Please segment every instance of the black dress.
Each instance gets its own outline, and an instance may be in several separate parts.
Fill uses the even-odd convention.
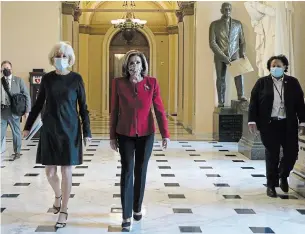
[[[45,74],[42,80],[36,102],[30,113],[24,129],[29,131],[44,106],[44,112],[42,118],[43,125],[40,130],[40,138],[37,153],[36,163],[47,165],[56,165],[61,166],[78,165],[82,164],[83,156],[81,126],[79,115],[80,114],[82,121],[83,137],[91,137],[89,113],[87,109],[85,90],[82,78],[78,73],[72,72],[66,75],[58,75],[55,71]],[[79,106],[79,114],[77,110],[77,102]]]

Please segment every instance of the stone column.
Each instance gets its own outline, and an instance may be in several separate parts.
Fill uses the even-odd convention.
[[[73,67],[73,71],[79,72],[79,19],[82,13],[81,12],[79,8],[80,7],[75,7],[73,13],[73,25],[72,36],[73,34],[72,41],[72,47],[74,48],[75,58],[75,63]]]

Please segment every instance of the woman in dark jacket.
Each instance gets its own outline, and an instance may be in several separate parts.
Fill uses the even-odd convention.
[[[159,85],[156,78],[147,76],[148,66],[146,59],[143,53],[136,51],[130,51],[125,55],[125,60],[122,67],[123,77],[114,79],[112,83],[111,113],[110,124],[110,144],[112,149],[116,151],[119,147],[119,152],[121,156],[121,162],[122,166],[121,173],[121,200],[123,212],[123,217],[122,228],[130,231],[132,211],[134,211],[133,218],[138,222],[142,217],[141,208],[144,195],[148,162],[153,148],[155,128],[153,115],[150,106],[154,106],[155,113],[161,134],[163,139],[162,144],[163,148],[166,148],[169,141],[169,133],[167,120],[161,98]],[[135,177],[133,186],[133,173]]]
[[[72,185],[72,166],[82,164],[83,160],[81,123],[79,118],[79,114],[82,120],[82,126],[84,141],[85,143],[91,140],[91,136],[89,114],[87,108],[85,90],[82,78],[79,74],[68,70],[75,62],[75,57],[74,52],[71,46],[63,41],[55,45],[49,56],[50,62],[57,70],[45,74],[42,80],[37,100],[30,113],[24,129],[24,136],[27,136],[45,103],[44,113],[42,119],[43,125],[40,131],[40,139],[38,147],[36,163],[45,165],[47,178],[55,193],[55,201],[53,205],[54,214],[60,213],[55,227],[61,228],[66,226],[66,221],[68,217],[67,207]],[[62,179],[61,186],[57,173],[57,166],[61,166]],[[77,110],[77,102],[79,106],[79,112]]]
[[[248,123],[250,132],[254,133],[258,130],[260,131],[261,139],[265,147],[267,183],[267,195],[271,197],[277,197],[275,187],[281,186],[282,191],[287,192],[289,191],[288,179],[289,175],[293,168],[298,156],[298,128],[304,135],[305,117],[304,93],[297,79],[291,76],[286,75],[289,64],[287,58],[283,55],[271,57],[267,63],[267,67],[270,72],[270,75],[259,79],[256,83],[252,91],[249,108],[249,119]],[[279,157],[281,146],[283,149],[283,158]]]

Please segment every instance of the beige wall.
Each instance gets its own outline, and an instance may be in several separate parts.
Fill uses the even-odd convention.
[[[4,60],[10,60],[13,64],[13,68],[15,75],[22,77],[28,82],[29,72],[31,72],[33,68],[44,68],[47,72],[53,69],[48,62],[48,54],[53,45],[59,41],[61,29],[60,28],[60,2],[1,2],[1,11],[2,15],[1,22],[1,58]]]

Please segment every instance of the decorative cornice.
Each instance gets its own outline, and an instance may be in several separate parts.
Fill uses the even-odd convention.
[[[62,2],[62,14],[67,15],[72,15],[74,20],[75,21],[79,21],[79,19],[82,14],[82,13],[79,7],[80,2],[78,1],[64,1],[66,2]]]
[[[177,25],[176,25],[171,25],[167,27],[168,34],[178,34],[178,30],[179,32],[178,27]]]
[[[189,15],[194,15],[194,7],[195,1],[177,1],[177,3],[181,12],[182,12],[182,17]]]

